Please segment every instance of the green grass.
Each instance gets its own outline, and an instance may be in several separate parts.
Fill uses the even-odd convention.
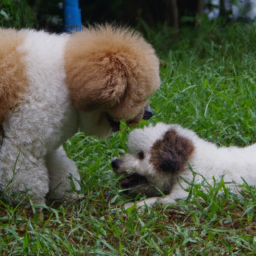
[[[27,2],[27,0],[1,0],[0,3],[0,27],[17,28],[17,29],[26,28],[31,28],[35,27],[35,18],[33,13]]]
[[[110,161],[127,150],[125,146],[128,132],[132,130],[123,123],[120,131],[104,141],[78,134],[65,144],[68,155],[75,161],[81,173],[82,181],[82,189],[85,197],[83,201],[62,204],[50,202],[48,207],[41,211],[34,207],[10,206],[0,200],[0,255],[167,255],[256,255],[256,189],[244,183],[241,198],[231,193],[225,186],[224,181],[214,182],[213,186],[198,184],[191,185],[190,192],[194,196],[185,201],[179,201],[176,205],[166,206],[158,205],[140,212],[132,208],[124,210],[123,205],[132,199],[119,193],[118,179],[111,170]],[[149,121],[142,121],[141,126],[155,122],[177,123],[196,132],[203,138],[219,145],[233,145],[244,146],[256,142],[256,108],[255,104],[256,82],[256,63],[255,24],[244,26],[239,24],[217,29],[215,25],[190,32],[183,31],[177,40],[171,39],[171,30],[167,28],[156,31],[150,30],[147,34],[148,40],[153,43],[162,59],[161,75],[162,79],[161,89],[150,100],[155,116]],[[207,192],[202,191],[204,185]]]

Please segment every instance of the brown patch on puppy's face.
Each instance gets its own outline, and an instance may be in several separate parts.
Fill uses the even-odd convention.
[[[20,32],[18,32],[13,29],[0,29],[0,92],[0,124],[3,123],[10,109],[15,107],[22,98],[28,85],[27,78],[25,72],[25,67],[21,60],[23,56],[22,52],[17,51],[17,47],[22,43],[23,37]]]
[[[124,29],[115,28],[110,26],[100,26],[95,28],[91,28],[71,35],[65,50],[65,68],[67,76],[66,79],[74,106],[79,110],[86,112],[99,109],[107,113],[113,118],[125,120],[129,123],[139,123],[143,115],[143,112],[147,103],[147,97],[155,92],[160,85],[159,70],[159,61],[152,47],[137,33]]]
[[[186,163],[192,153],[194,149],[193,143],[190,140],[179,135],[177,133],[174,129],[169,129],[171,130],[167,131],[162,139],[155,142],[151,149],[151,154],[150,163],[154,166],[155,170],[159,171],[176,173],[182,169]]]

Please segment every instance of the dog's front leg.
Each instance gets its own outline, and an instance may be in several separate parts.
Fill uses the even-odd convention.
[[[62,146],[60,148],[47,155],[46,160],[46,164],[48,169],[50,182],[50,192],[49,196],[53,199],[59,199],[64,200],[77,199],[79,198],[78,194],[72,193],[72,191],[70,176],[72,177],[76,190],[80,190],[80,186],[76,180],[81,180],[75,164],[72,160],[68,158]]]

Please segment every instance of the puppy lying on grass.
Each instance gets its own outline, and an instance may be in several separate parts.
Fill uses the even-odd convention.
[[[137,207],[146,204],[150,206],[156,202],[160,202],[164,204],[171,203],[178,199],[187,197],[189,192],[185,190],[189,187],[188,182],[202,182],[204,179],[211,184],[213,183],[213,175],[217,180],[224,176],[225,186],[231,188],[238,194],[237,184],[243,183],[242,177],[250,185],[256,185],[256,144],[244,148],[232,147],[222,147],[218,148],[215,144],[208,142],[200,138],[191,130],[185,129],[178,125],[158,123],[154,126],[149,126],[142,129],[136,129],[130,133],[127,145],[129,153],[120,158],[116,158],[112,162],[113,169],[116,173],[128,176],[121,181],[121,187],[129,189],[128,193],[134,196],[140,193],[152,198],[137,202]],[[195,180],[191,167],[197,174]],[[168,195],[164,197],[153,197],[164,195]],[[131,204],[126,205],[128,208]]]

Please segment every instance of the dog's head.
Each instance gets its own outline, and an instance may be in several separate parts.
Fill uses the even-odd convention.
[[[162,193],[166,194],[170,193],[174,180],[183,169],[194,149],[193,143],[188,137],[183,134],[189,131],[177,125],[167,125],[159,122],[155,127],[151,126],[140,129],[136,129],[130,133],[127,144],[129,153],[120,158],[117,158],[112,161],[112,166],[114,171],[119,174],[123,174],[127,176],[125,179],[121,180],[121,188],[129,188],[128,193],[132,195],[140,193],[149,196],[158,196]]]
[[[119,129],[119,120],[123,120],[130,124],[138,124],[142,118],[148,119],[153,115],[149,105],[148,97],[156,91],[160,85],[159,68],[159,61],[153,48],[136,32],[125,29],[117,28],[107,25],[86,29],[83,31],[71,35],[65,50],[65,60],[66,80],[74,106],[79,110],[86,113],[93,111],[99,111],[104,113],[104,118],[107,122],[109,127],[114,131]]]

